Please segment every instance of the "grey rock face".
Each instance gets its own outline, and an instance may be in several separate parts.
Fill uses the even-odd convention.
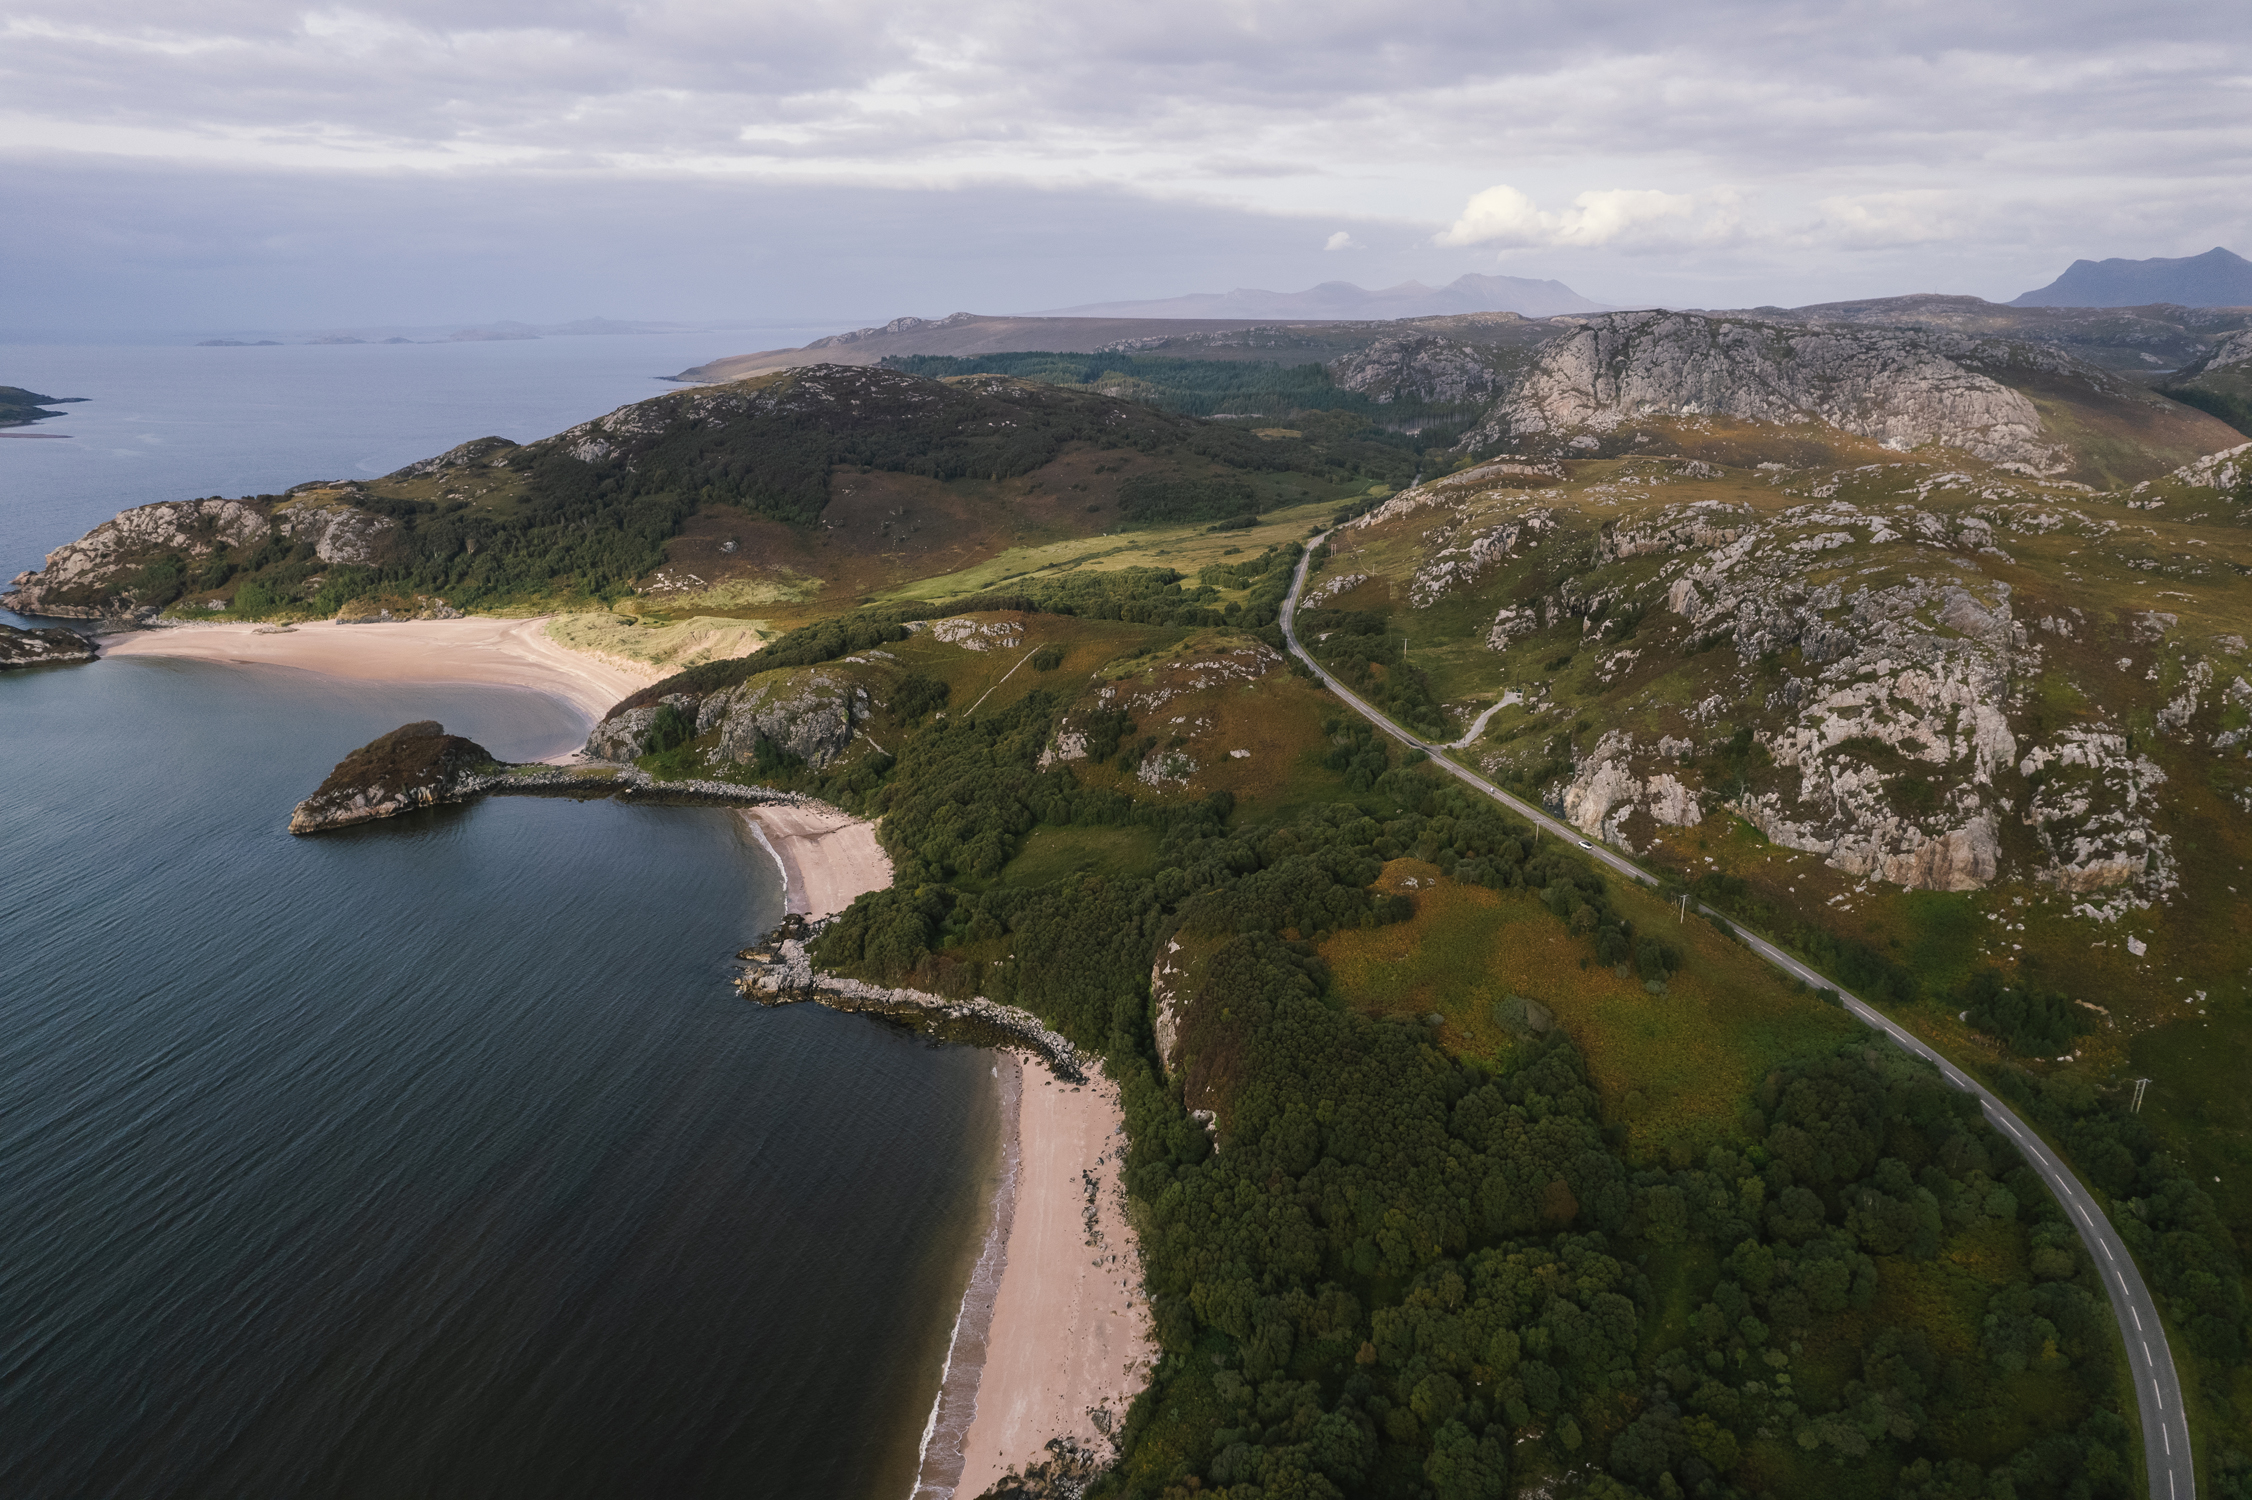
[[[595,726],[583,751],[589,758],[618,763],[629,763],[648,752],[650,734],[662,706],[669,705],[693,720],[697,717],[700,699],[695,694],[673,694],[661,699],[659,703],[640,706],[606,718]]]
[[[447,735],[436,721],[421,721],[400,727],[351,753],[294,812],[289,827],[293,834],[306,834],[386,818],[460,799],[470,792],[478,772],[494,766],[494,757],[480,745],[459,736]]]
[[[1334,383],[1343,388],[1368,394],[1378,405],[1406,399],[1437,404],[1483,401],[1498,394],[1506,379],[1491,351],[1428,334],[1409,334],[1380,340],[1363,350],[1341,357],[1327,366]]]
[[[94,661],[98,653],[92,642],[70,630],[60,628],[25,630],[0,624],[0,670],[46,665],[74,664]]]
[[[133,602],[122,596],[127,574],[149,556],[173,552],[196,558],[226,548],[258,544],[269,536],[272,524],[256,505],[237,500],[212,499],[157,503],[128,510],[45,556],[43,568],[19,574],[7,599],[18,612],[77,618],[98,618],[130,614]]]
[[[816,769],[824,768],[849,747],[858,724],[869,715],[870,701],[865,691],[842,675],[814,668],[755,679],[708,700],[699,714],[699,725],[716,724],[721,732],[716,754],[723,760],[745,764],[755,760],[760,742],[771,742],[779,753],[797,758]]]
[[[1714,415],[1786,425],[1818,420],[1903,450],[1929,443],[1945,443],[1989,460],[2047,473],[2062,466],[2061,450],[2042,440],[2039,414],[2028,399],[1961,361],[2010,352],[1928,332],[1848,325],[1794,326],[1671,312],[1598,316],[1542,349],[1530,370],[1505,394],[1465,447],[1588,430],[1601,432],[1649,415]]]
[[[272,522],[281,535],[297,541],[312,541],[317,558],[328,564],[365,564],[375,561],[385,541],[398,530],[397,523],[386,517],[341,505],[295,502],[277,508]]]

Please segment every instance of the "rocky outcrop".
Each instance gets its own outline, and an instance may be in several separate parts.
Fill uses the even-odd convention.
[[[667,707],[694,722],[701,699],[696,693],[670,694],[656,702],[612,713],[593,728],[583,753],[590,759],[618,763],[629,763],[650,752],[653,733],[660,714]]]
[[[337,502],[330,494],[317,499],[293,499],[276,508],[272,522],[277,533],[299,543],[310,542],[318,559],[324,563],[364,565],[378,560],[385,544],[400,528],[390,518]]]
[[[1562,797],[1564,817],[1583,832],[1633,852],[1627,821],[1639,812],[1663,827],[1690,827],[1701,823],[1705,814],[1700,795],[1673,772],[1657,771],[1644,775],[1633,768],[1634,736],[1627,731],[1612,731],[1603,735],[1592,752],[1582,761]]]
[[[327,564],[368,564],[379,560],[401,531],[397,521],[349,503],[356,486],[324,484],[300,487],[281,499],[205,499],[159,503],[128,510],[47,555],[41,568],[20,574],[0,600],[21,613],[90,619],[149,618],[179,590],[178,574],[170,591],[144,598],[149,565],[175,562],[183,568],[232,550],[257,547],[275,537],[312,546],[316,558]]]
[[[2199,459],[2175,471],[2168,477],[2174,481],[2189,486],[2229,491],[2252,479],[2252,443],[2247,443]]]
[[[1500,392],[1506,377],[1492,350],[1424,333],[1411,333],[1379,340],[1367,347],[1331,362],[1327,368],[1334,383],[1341,388],[1366,394],[1378,405],[1404,400],[1439,405],[1488,400]]]
[[[626,764],[651,751],[660,715],[669,707],[701,738],[716,733],[717,739],[706,754],[709,765],[746,765],[779,759],[823,770],[847,750],[875,705],[867,688],[834,665],[773,671],[707,695],[685,692],[613,713],[595,726],[584,749],[588,758]]]
[[[153,504],[128,510],[47,555],[41,568],[16,575],[12,591],[0,599],[18,613],[87,619],[129,617],[141,605],[134,592],[133,576],[148,561],[170,554],[192,559],[230,548],[260,544],[270,535],[273,524],[255,502],[214,498]]]
[[[385,477],[392,480],[407,480],[457,470],[481,467],[507,467],[513,455],[522,450],[516,442],[497,436],[488,436],[461,444],[439,455],[407,465]]]
[[[714,757],[723,762],[746,765],[758,760],[761,743],[772,745],[771,753],[800,761],[815,769],[823,769],[850,747],[859,724],[869,716],[872,706],[869,692],[842,673],[815,668],[767,674],[704,700],[696,716],[699,734],[717,727],[719,738]]]
[[[1937,443],[1993,461],[2053,473],[2065,463],[2061,448],[2042,439],[2040,415],[2028,398],[1949,355],[1978,353],[1973,342],[1912,330],[1837,325],[1808,327],[1672,312],[1601,315],[1547,346],[1462,446],[1471,450],[1503,442],[1603,432],[1649,416],[1719,416],[1786,426],[1816,421],[1904,450]]]
[[[742,995],[772,1006],[812,1000],[836,1010],[878,1014],[939,1025],[961,1023],[1037,1051],[1059,1077],[1071,1082],[1085,1082],[1084,1063],[1073,1044],[1027,1011],[979,996],[956,1001],[921,990],[877,985],[817,969],[807,947],[814,930],[809,924],[787,921],[771,940],[739,954],[746,966],[736,985]]]
[[[294,812],[288,826],[293,834],[306,834],[372,821],[462,799],[480,789],[475,779],[498,764],[490,753],[469,739],[447,734],[435,720],[404,725],[351,753]]]
[[[25,667],[84,663],[96,660],[98,653],[92,641],[68,629],[56,628],[26,630],[0,624],[0,670]]]

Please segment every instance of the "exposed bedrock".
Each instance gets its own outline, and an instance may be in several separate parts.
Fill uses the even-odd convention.
[[[1969,358],[1984,352],[1974,341],[1917,331],[1846,326],[1804,327],[1668,312],[1603,315],[1548,345],[1465,443],[1468,448],[1580,430],[1604,431],[1647,415],[1709,415],[1784,425],[1816,420],[1903,449],[1940,442],[1992,461],[2047,472],[2063,467],[2063,453],[2041,438],[2041,419],[2031,400],[1950,356]]]
[[[595,727],[585,749],[590,758],[625,763],[656,749],[660,720],[667,707],[699,737],[718,732],[709,759],[714,764],[754,764],[765,744],[769,755],[800,761],[818,770],[830,764],[848,748],[873,705],[867,690],[839,671],[815,667],[771,672],[712,694],[680,693],[611,715]]]
[[[25,667],[84,663],[95,660],[98,653],[92,642],[68,629],[54,628],[25,630],[0,624],[0,670]]]
[[[475,795],[481,774],[495,768],[495,758],[476,742],[446,733],[436,721],[418,721],[391,731],[348,755],[294,812],[289,827],[293,834],[306,834],[391,817]]]

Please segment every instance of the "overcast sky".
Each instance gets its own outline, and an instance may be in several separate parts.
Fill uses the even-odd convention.
[[[293,328],[606,317],[810,325],[1345,280],[1372,286],[1479,271],[1556,278],[1609,303],[1733,307],[1941,289],[2004,299],[2054,278],[2072,259],[2252,250],[2252,34],[2242,1],[1684,4],[1666,0],[1517,4],[1141,0],[1131,4],[443,0],[310,7],[267,0],[4,0],[0,19],[0,331]]]

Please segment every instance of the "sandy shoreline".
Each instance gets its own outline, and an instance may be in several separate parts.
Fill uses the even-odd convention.
[[[104,655],[151,656],[285,666],[351,679],[408,682],[454,682],[522,687],[566,700],[585,715],[590,727],[621,699],[661,678],[659,669],[571,650],[546,635],[547,617],[516,619],[471,618],[344,625],[331,621],[311,622],[280,631],[245,623],[217,623],[132,631],[100,638]]]
[[[1155,1349],[1132,1234],[1125,1222],[1120,1178],[1125,1141],[1118,1089],[1098,1073],[1084,1086],[1068,1085],[1035,1066],[1023,1075],[1017,1127],[1018,1173],[1003,1273],[987,1335],[974,1415],[962,1444],[964,1461],[952,1494],[977,1497],[1008,1473],[1047,1459],[1046,1443],[1065,1437],[1096,1453],[1109,1452],[1109,1440],[1090,1413],[1105,1410],[1113,1433],[1146,1380]]]
[[[877,840],[873,824],[830,809],[786,804],[774,804],[744,810],[743,815],[757,837],[781,868],[785,884],[785,910],[815,921],[844,911],[859,894],[888,887],[893,879],[892,865]]]

